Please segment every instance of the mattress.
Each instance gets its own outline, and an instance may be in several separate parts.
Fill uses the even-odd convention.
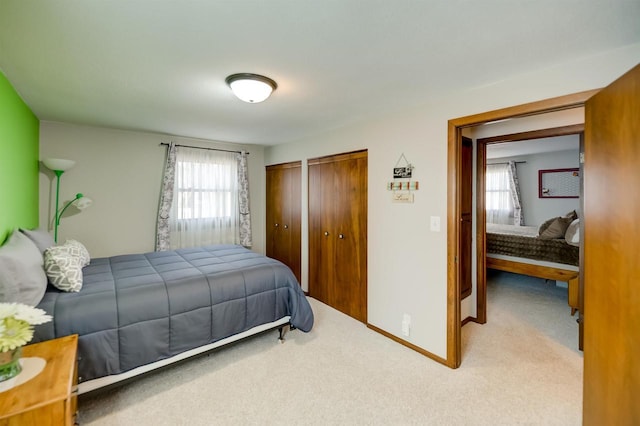
[[[53,315],[53,321],[36,327],[33,342],[74,334],[79,334],[78,367],[80,382],[106,376],[119,374],[246,331],[262,324],[271,323],[289,315],[291,325],[305,332],[312,328],[314,319],[310,305],[290,269],[280,262],[235,245],[219,245],[196,248],[94,259],[83,269],[84,281],[82,290],[77,293],[62,292],[50,286],[38,307]]]
[[[577,266],[579,262],[579,247],[568,245],[564,239],[554,239],[548,240],[538,238],[538,227],[532,226],[523,226],[507,225],[487,223],[486,234],[486,250],[488,254],[495,254],[519,257],[563,264]]]

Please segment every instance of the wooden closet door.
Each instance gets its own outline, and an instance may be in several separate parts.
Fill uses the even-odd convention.
[[[266,247],[266,255],[278,260],[283,261],[281,234],[279,231],[282,219],[283,202],[282,193],[282,187],[283,169],[275,167],[267,167],[266,172],[266,195],[267,199],[266,218],[266,232],[267,236]]]
[[[334,220],[337,237],[335,241],[335,282],[334,286],[336,293],[334,302],[337,309],[363,322],[367,320],[367,301],[366,297],[367,249],[367,159],[366,154],[334,162],[334,174],[336,192],[335,197],[335,215]]]
[[[367,157],[366,151],[309,160],[309,290],[311,296],[361,321],[366,322],[367,294],[366,258],[367,250]]]
[[[301,201],[301,162],[295,162],[266,167],[266,191],[267,195],[266,232],[267,239],[266,246],[266,255],[284,263],[290,268],[300,283],[301,277],[301,217],[301,211],[300,207]]]
[[[332,197],[334,181],[333,164],[329,162],[309,164],[308,174],[309,194],[309,295],[331,306],[334,304],[335,295],[333,270],[334,266],[334,235],[335,231],[333,225],[334,205]]]
[[[299,283],[301,283],[301,163],[297,161],[296,166],[285,169],[285,174],[288,181],[289,197],[286,203],[286,210],[283,230],[286,235],[285,240],[288,241],[288,261],[287,265],[291,268]]]

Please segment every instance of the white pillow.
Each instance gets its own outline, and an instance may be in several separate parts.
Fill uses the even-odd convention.
[[[20,229],[20,231],[28,237],[37,246],[43,256],[45,250],[50,247],[56,245],[54,239],[46,230],[40,229],[29,230],[25,229]]]
[[[44,256],[44,268],[47,276],[52,285],[63,291],[72,292],[78,292],[82,289],[83,279],[82,268],[86,260],[83,250],[84,246],[80,247],[72,242],[67,241],[63,245],[51,247],[46,250]]]
[[[575,220],[571,222],[565,233],[565,241],[569,244],[575,246],[579,246],[580,237],[579,232],[580,227],[579,226],[579,219],[575,219]]]
[[[35,307],[42,299],[46,290],[47,280],[43,267],[43,258],[37,246],[28,237],[17,230],[15,230],[4,245],[0,249],[0,302],[22,303]]]

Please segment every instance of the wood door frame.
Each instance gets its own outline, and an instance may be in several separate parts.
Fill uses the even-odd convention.
[[[584,123],[551,128],[496,136],[484,138],[480,138],[476,140],[477,159],[476,168],[476,246],[483,249],[476,252],[477,265],[476,276],[476,318],[470,320],[482,324],[487,322],[486,249],[486,214],[485,203],[486,175],[485,171],[487,163],[486,152],[487,146],[507,142],[515,142],[571,135],[581,135],[584,131]]]
[[[461,147],[462,129],[501,120],[543,114],[556,111],[582,107],[588,99],[597,93],[600,89],[596,89],[563,96],[482,113],[453,119],[448,121],[448,131],[447,222],[447,355],[446,364],[451,368],[459,368],[462,359],[460,297],[460,274],[457,260],[460,253],[460,204],[461,192],[459,187],[461,179]],[[476,253],[486,248],[476,248]]]

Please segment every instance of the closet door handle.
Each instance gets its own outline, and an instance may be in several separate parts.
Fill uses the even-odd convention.
[[[329,232],[327,231],[325,231],[324,234],[324,236],[329,236]]]
[[[284,229],[288,229],[288,225],[284,225]]]
[[[280,226],[279,225],[278,223],[275,223],[275,226],[276,228]]]
[[[339,239],[344,239],[344,234],[339,234]]]

